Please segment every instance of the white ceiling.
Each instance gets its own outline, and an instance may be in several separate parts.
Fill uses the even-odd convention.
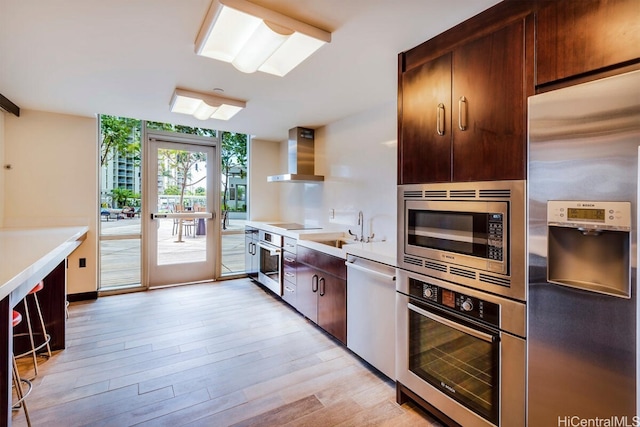
[[[289,128],[296,126],[318,127],[396,100],[397,54],[415,46],[498,2],[498,0],[251,0],[254,2],[332,32],[332,41],[283,78],[262,73],[243,74],[229,64],[198,56],[194,52],[194,41],[211,0],[0,0],[0,92],[21,108],[86,116],[106,114],[247,133],[264,140],[282,141],[287,138]],[[226,96],[246,100],[248,107],[229,121],[201,120],[169,112],[169,103],[175,86],[204,92],[222,87]]]

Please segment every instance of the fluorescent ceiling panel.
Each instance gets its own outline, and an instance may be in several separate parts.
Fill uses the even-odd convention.
[[[244,0],[214,0],[196,40],[196,54],[231,63],[239,70],[248,73],[259,71],[280,76],[285,75],[325,44],[331,41],[330,33]]]
[[[214,95],[180,89],[176,89],[171,100],[171,111],[175,113],[187,114],[192,115],[198,119],[203,120],[211,119],[224,120],[228,120],[240,111],[246,106],[246,102]]]

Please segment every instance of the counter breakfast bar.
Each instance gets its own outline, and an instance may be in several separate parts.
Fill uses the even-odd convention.
[[[86,237],[89,227],[52,227],[50,228],[0,228],[0,316],[5,319],[0,328],[0,384],[5,384],[0,387],[0,425],[11,426],[11,356],[13,349],[13,331],[11,326],[12,310],[38,282],[44,279],[44,289],[38,293],[47,330],[51,337],[50,345],[53,351],[65,348],[66,262],[66,258],[79,246]]]

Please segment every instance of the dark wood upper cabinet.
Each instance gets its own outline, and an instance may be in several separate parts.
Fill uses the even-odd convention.
[[[553,82],[639,62],[640,56],[640,2],[636,0],[565,0],[563,1],[542,1],[537,14],[537,74],[536,85],[543,86]]]
[[[401,146],[399,157],[402,183],[445,182],[451,180],[451,144],[452,140],[451,123],[451,55],[450,53],[405,72],[402,78],[402,109]]]
[[[525,179],[526,122],[525,57],[525,19],[509,25],[495,32],[456,49],[453,56],[453,94],[452,98],[453,136],[453,159],[452,182],[473,181]]]
[[[640,68],[640,0],[504,0],[496,5],[398,56],[398,184],[526,179],[527,98],[536,93]]]
[[[414,52],[407,53],[415,65],[406,70],[405,54],[400,54],[398,113],[398,163],[398,184],[458,181],[472,181],[524,179],[526,175],[526,97],[533,94],[533,13],[523,16],[519,16],[492,28],[491,32],[456,45],[448,52],[422,63],[416,61]],[[427,53],[422,45],[417,48]]]

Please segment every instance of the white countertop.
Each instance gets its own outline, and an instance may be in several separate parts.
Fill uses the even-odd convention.
[[[366,243],[360,242],[349,243],[354,239],[344,229],[338,227],[298,230],[286,230],[270,224],[275,224],[279,221],[269,221],[269,223],[254,221],[247,221],[246,225],[267,231],[280,234],[289,237],[297,239],[299,245],[320,251],[346,260],[347,254],[357,256],[379,262],[395,267],[397,266],[396,259],[396,243],[383,241]],[[347,243],[344,244],[342,248],[337,248],[316,242],[322,240],[331,240],[333,239],[344,239]]]
[[[34,281],[34,285],[45,276],[71,253],[84,239],[88,231],[88,226],[76,227],[24,228],[6,228],[0,229],[0,299],[4,298],[25,282]]]
[[[347,254],[356,256],[383,263],[393,267],[397,267],[397,247],[396,242],[382,241],[380,242],[374,242],[366,243],[356,242],[343,246],[343,249]]]

